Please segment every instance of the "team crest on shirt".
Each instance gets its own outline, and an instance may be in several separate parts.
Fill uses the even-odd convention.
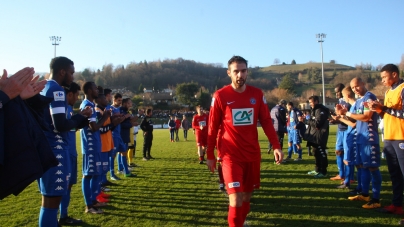
[[[54,101],[65,101],[65,97],[64,92],[60,91],[55,91],[57,92],[53,92],[54,97]]]
[[[251,104],[255,105],[256,103],[256,102],[255,98],[251,98],[250,101]]]
[[[400,149],[404,149],[404,143],[399,143],[399,147]]]
[[[252,125],[254,121],[254,109],[252,108],[243,108],[241,109],[232,109],[232,115],[233,125],[235,126]]]

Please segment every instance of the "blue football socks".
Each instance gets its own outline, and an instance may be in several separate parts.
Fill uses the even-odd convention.
[[[58,221],[57,216],[58,210],[56,207],[55,209],[49,208],[41,207],[39,218],[39,227],[53,227],[58,226]]]
[[[92,200],[91,195],[92,197],[91,186],[91,178],[83,178],[82,181],[82,190],[85,202],[87,206],[93,205],[92,204]]]
[[[62,196],[62,199],[59,207],[60,211],[60,218],[64,218],[68,216],[67,213],[68,215],[68,208],[70,201],[70,199],[71,189],[68,189],[66,194]]]
[[[371,171],[372,181],[372,185],[373,197],[374,199],[378,199],[380,198],[380,194],[382,179],[382,177],[379,169],[378,169],[374,171]]]

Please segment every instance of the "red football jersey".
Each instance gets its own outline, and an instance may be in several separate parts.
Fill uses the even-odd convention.
[[[208,130],[208,122],[209,116],[205,114],[202,114],[200,117],[197,113],[196,115],[194,115],[192,122],[192,126],[196,131],[196,133],[203,132],[207,132]],[[203,130],[200,129],[200,126],[203,126]]]
[[[213,97],[210,111],[209,120],[207,159],[214,160],[214,149],[220,125],[223,131],[220,136],[221,143],[218,148],[223,160],[234,160],[244,162],[256,161],[261,159],[261,155],[258,140],[257,121],[259,120],[262,127],[266,135],[269,139],[274,149],[280,149],[280,145],[276,135],[264,95],[260,89],[246,85],[245,91],[241,93],[234,91],[230,84],[216,92]]]

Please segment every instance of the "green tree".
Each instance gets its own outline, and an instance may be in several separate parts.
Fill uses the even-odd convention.
[[[290,93],[294,93],[295,89],[294,91],[294,87],[295,85],[294,80],[291,75],[290,73],[289,73],[285,75],[282,79],[281,83],[279,84],[279,88],[286,90]]]
[[[141,82],[138,88],[138,92],[140,93],[144,92],[144,87],[142,83]]]
[[[176,95],[178,99],[178,101],[186,105],[191,105],[193,100],[195,100],[194,95],[198,92],[199,88],[199,85],[196,83],[190,82],[192,83],[182,83],[177,85],[176,90]]]
[[[198,100],[198,104],[202,106],[204,109],[208,109],[210,107],[211,103],[211,95],[208,93],[202,92]]]
[[[319,68],[315,67],[314,68],[310,68],[311,74],[312,75],[311,80],[312,83],[321,83],[322,78],[321,75],[321,70]]]
[[[83,77],[85,81],[93,81],[94,77],[94,73],[90,71],[90,70],[86,68],[82,73],[82,77]]]
[[[103,78],[100,76],[98,76],[95,81],[95,84],[98,86],[104,87],[105,86]]]
[[[297,62],[293,59],[291,63],[291,65],[295,65],[296,63]]]

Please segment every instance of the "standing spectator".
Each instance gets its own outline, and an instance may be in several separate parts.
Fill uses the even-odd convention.
[[[59,225],[72,225],[81,224],[83,220],[71,218],[68,214],[68,209],[71,197],[71,189],[74,184],[77,184],[77,161],[76,138],[76,133],[77,129],[73,127],[68,133],[68,138],[67,142],[69,147],[69,161],[71,172],[70,170],[70,175],[68,188],[66,194],[62,196],[62,199],[59,207],[60,211]],[[69,86],[64,87],[67,105],[66,114],[66,119],[70,120],[73,115],[73,107],[77,100],[79,95],[80,87],[77,83],[73,82]]]
[[[173,115],[170,115],[170,118],[168,124],[170,135],[170,140],[171,142],[175,142],[174,137],[176,123],[175,123]]]
[[[397,66],[393,64],[388,64],[381,68],[381,77],[383,85],[391,88],[385,92],[384,106],[380,103],[376,102],[371,103],[372,110],[377,112],[383,119],[384,131],[384,151],[392,184],[393,193],[392,204],[383,208],[382,211],[389,213],[402,215],[403,213],[402,209],[403,199],[404,182],[403,178],[404,172],[404,155],[403,151],[404,145],[404,107],[403,103],[404,97],[404,81],[399,78],[399,70]],[[404,219],[399,223],[404,224]]]
[[[332,118],[349,126],[344,134],[343,144],[344,153],[343,162],[345,166],[345,178],[342,185],[337,186],[337,188],[344,189],[349,188],[354,176],[354,165],[356,165],[355,160],[356,155],[357,157],[356,142],[356,120],[351,119],[346,117],[342,117],[338,115]],[[355,104],[355,97],[354,93],[350,87],[347,87],[342,90],[342,94],[345,102],[349,104],[350,108],[349,112],[356,113]],[[362,169],[358,164],[357,166],[358,172],[357,170],[358,183],[357,187],[354,191],[355,194],[357,193],[355,191],[362,191],[361,177]]]
[[[306,126],[304,122],[305,118],[303,115],[299,115],[298,117],[298,121],[295,128],[296,128],[296,141],[299,141],[299,146],[300,151],[298,153],[300,157],[296,160],[294,161],[298,161],[302,160],[302,150],[301,145],[303,138],[304,135],[306,130]]]
[[[292,150],[293,152],[298,154],[298,158],[294,161],[298,161],[302,160],[302,156],[301,141],[299,134],[299,131],[297,131],[296,127],[298,123],[298,118],[299,116],[303,116],[303,113],[298,109],[294,107],[292,102],[288,102],[286,107],[289,113],[288,137],[288,155],[286,159],[286,160],[291,159],[292,154]]]
[[[318,96],[310,96],[309,99],[309,103],[312,109],[311,112],[311,117],[308,121],[308,127],[305,133],[305,140],[307,140],[307,146],[311,146],[313,153],[315,157],[315,170],[308,172],[309,175],[313,175],[317,178],[324,178],[327,174],[328,161],[327,154],[325,150],[327,141],[329,134],[329,123],[328,119],[329,113],[329,109],[323,105],[319,104],[319,100]]]
[[[178,142],[179,142],[179,135],[178,137],[179,130],[181,126],[181,120],[179,120],[178,116],[175,116],[175,125],[176,123],[175,130],[175,137],[176,135],[175,141]]]
[[[99,128],[101,145],[100,161],[101,163],[101,186],[111,185],[112,183],[107,180],[106,176],[108,172],[109,168],[109,154],[114,147],[111,129],[115,125],[111,122],[111,118],[109,118],[104,121],[103,125]],[[105,108],[108,104],[105,96],[103,92],[104,91],[102,87],[98,87],[99,92],[97,98],[94,100],[96,104],[95,109],[96,113],[97,121],[101,121],[106,111],[112,111]],[[110,202],[107,198],[111,195],[106,194],[101,190],[95,199],[100,202]]]
[[[133,173],[130,172],[127,159],[128,148],[130,143],[131,143],[130,136],[130,131],[133,126],[132,122],[134,117],[129,112],[133,104],[130,98],[126,98],[122,100],[122,104],[120,108],[120,114],[125,117],[124,118],[123,122],[121,124],[121,129],[120,133],[121,135],[122,141],[124,144],[123,149],[124,147],[124,151],[121,151],[118,156],[118,170],[123,172],[125,177],[136,177],[137,175]]]
[[[273,145],[275,158],[277,162],[282,162],[283,154],[280,149],[280,145],[273,126],[264,95],[260,89],[245,84],[248,72],[247,61],[243,58],[239,56],[233,56],[228,62],[228,68],[227,73],[231,80],[231,84],[215,92],[211,106],[209,120],[209,140],[207,154],[207,166],[210,171],[214,172],[216,165],[216,161],[214,153],[219,128],[223,128],[221,135],[220,155],[223,160],[222,162],[223,174],[229,196],[228,222],[229,226],[243,226],[250,209],[250,200],[254,189],[259,188],[260,182],[260,168],[261,154],[258,140],[257,121],[259,120],[266,135]]]
[[[44,133],[55,156],[59,160],[59,165],[49,169],[39,180],[40,189],[42,196],[42,203],[39,218],[39,226],[58,226],[57,213],[62,198],[67,192],[69,183],[68,177],[71,170],[68,162],[69,148],[67,141],[68,132],[72,129],[77,127],[86,121],[91,114],[91,109],[87,108],[81,110],[79,114],[74,115],[68,120],[66,116],[66,99],[64,89],[60,86],[69,86],[73,81],[73,75],[75,70],[73,61],[65,57],[57,57],[52,59],[50,64],[51,74],[49,79],[40,94],[48,98],[51,102],[43,108],[44,123],[46,124],[46,129]]]
[[[153,122],[151,118],[152,114],[152,109],[147,109],[146,111],[146,115],[143,119],[141,123],[140,128],[142,129],[144,138],[143,151],[143,160],[146,161],[151,160],[149,159],[154,159],[151,155],[151,149],[153,137]]]
[[[270,116],[271,114],[272,121],[282,150],[283,146],[283,143],[284,135],[287,131],[286,130],[286,124],[287,120],[286,115],[286,106],[287,102],[283,99],[281,99],[277,105],[271,109]],[[272,145],[269,142],[268,155],[272,149]]]
[[[194,115],[192,123],[192,126],[195,130],[195,134],[198,152],[199,160],[199,164],[203,164],[204,160],[205,150],[207,146],[208,125],[208,115],[204,114],[203,110],[201,106],[196,106],[197,114]]]
[[[104,122],[111,117],[111,111],[105,111],[101,119],[97,121],[97,115],[95,108],[94,100],[98,97],[98,89],[94,82],[87,81],[83,86],[83,90],[85,97],[79,108],[82,110],[90,108],[92,112],[89,122],[80,132],[81,136],[81,145],[83,157],[83,164],[82,171],[83,175],[82,184],[82,190],[86,206],[85,213],[100,214],[104,212],[98,208],[106,205],[106,203],[97,200],[97,197],[101,191],[102,172],[101,159],[101,153],[102,147],[100,133],[99,129],[103,126]]]
[[[338,121],[334,113],[334,115],[331,115],[332,119],[331,118],[330,123],[338,123],[338,129],[336,139],[336,146],[335,151],[336,157],[336,161],[339,172],[335,177],[331,177],[330,180],[344,180],[345,178],[345,165],[343,161],[344,157],[344,138],[348,127],[345,123]],[[349,103],[345,102],[343,97],[342,96],[342,91],[345,87],[343,84],[340,83],[335,86],[336,97],[339,99],[338,102],[339,104],[345,106],[349,110],[351,106],[350,105]]]
[[[183,119],[181,123],[181,127],[183,128],[184,136],[185,141],[187,141],[187,136],[189,128],[189,124],[190,126],[188,119],[187,120],[185,113],[183,116]]]
[[[377,113],[373,112],[369,109],[369,103],[376,101],[376,96],[367,90],[362,79],[357,77],[351,80],[350,85],[355,94],[360,97],[355,104],[356,113],[348,112],[346,108],[338,104],[336,108],[337,115],[345,115],[350,118],[357,120],[356,124],[357,132],[356,143],[357,141],[357,163],[362,166],[362,174],[361,178],[362,182],[362,191],[359,195],[348,197],[349,200],[358,200],[368,202],[361,207],[368,209],[380,208],[380,194],[382,178],[379,168],[380,164],[380,151],[379,138],[377,124],[378,117]],[[373,198],[370,200],[369,191],[370,182],[372,182],[372,186]],[[398,134],[397,131],[393,134]]]

